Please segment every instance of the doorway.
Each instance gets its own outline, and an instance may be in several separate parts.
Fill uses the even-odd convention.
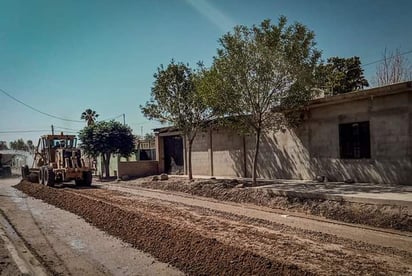
[[[184,170],[183,139],[179,134],[174,136],[164,136],[164,151],[165,169],[166,173],[171,174],[183,174]]]

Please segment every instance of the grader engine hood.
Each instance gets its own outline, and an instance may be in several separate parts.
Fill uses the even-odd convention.
[[[58,167],[63,168],[79,168],[84,167],[81,157],[81,154],[79,149],[61,149],[57,151],[57,156],[56,156]]]

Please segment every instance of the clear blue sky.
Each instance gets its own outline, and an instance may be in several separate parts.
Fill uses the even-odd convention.
[[[139,106],[149,100],[154,73],[160,64],[168,64],[172,58],[194,65],[200,59],[208,66],[216,52],[219,38],[238,24],[250,26],[268,18],[276,21],[280,15],[285,15],[291,23],[298,21],[306,25],[315,32],[319,50],[323,50],[323,59],[333,56],[348,57],[359,56],[364,64],[380,59],[385,46],[389,49],[401,48],[402,53],[412,49],[412,0],[341,1],[319,0],[315,1],[273,0],[248,1],[236,0],[88,0],[0,0],[0,88],[22,101],[46,113],[73,120],[79,120],[81,112],[88,108],[96,110],[102,119],[111,118],[125,113],[127,122],[137,134],[149,132],[160,124],[149,121],[142,116]],[[58,129],[62,127],[78,131],[85,123],[69,122],[51,118],[31,110],[0,93],[0,132],[22,130],[48,130],[52,124]],[[0,140],[8,141],[20,138],[37,140],[40,133],[0,133]],[[377,65],[365,66],[365,76],[371,82]],[[408,60],[412,60],[412,55],[407,55]]]

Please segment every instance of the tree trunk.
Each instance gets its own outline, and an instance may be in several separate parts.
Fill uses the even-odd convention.
[[[101,177],[104,178],[105,170],[106,159],[104,155],[104,153],[102,153],[101,156],[103,166],[103,168],[100,164],[101,170],[102,168]]]
[[[110,176],[110,153],[103,153],[102,156],[105,172],[105,178],[109,178]]]
[[[254,185],[256,184],[257,166],[258,157],[259,151],[260,137],[261,133],[261,129],[260,128],[256,130],[256,134],[255,149],[255,153],[253,161],[252,179],[252,181]]]
[[[188,174],[189,180],[192,180],[193,179],[192,170],[192,148],[193,140],[195,139],[189,139],[188,156]]]

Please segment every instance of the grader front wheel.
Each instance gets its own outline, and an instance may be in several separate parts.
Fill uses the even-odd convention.
[[[35,183],[39,183],[39,175],[37,173],[33,173],[33,172],[29,174],[28,179],[30,182]]]
[[[39,183],[43,185],[44,185],[44,178],[45,172],[44,174],[45,168],[43,167],[41,167],[39,171]]]
[[[90,171],[85,171],[87,172],[83,172],[83,185],[86,186],[91,186],[92,180],[92,172]]]
[[[27,180],[28,177],[30,172],[29,169],[30,168],[26,165],[24,166],[22,166],[21,171],[22,178],[23,180]]]

